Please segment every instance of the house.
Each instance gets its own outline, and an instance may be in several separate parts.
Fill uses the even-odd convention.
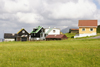
[[[67,39],[66,35],[62,34],[60,35],[48,35],[46,38],[46,40],[60,40]]]
[[[17,34],[16,39],[16,41],[28,41],[29,39],[29,34],[25,29],[21,29]]]
[[[69,33],[79,33],[79,29],[71,29],[70,28]]]
[[[39,26],[35,28],[34,28],[32,32],[30,33],[31,35],[31,40],[45,40],[46,35],[45,34],[45,29],[43,27]]]
[[[59,28],[52,28],[48,27],[50,28],[45,28],[45,32],[46,36],[49,35],[60,35],[61,33]]]
[[[90,36],[98,34],[96,33],[97,27],[97,20],[79,20],[78,26],[79,28],[79,35],[74,36],[74,38],[81,37]]]
[[[11,33],[4,33],[4,41],[8,42],[9,41],[16,41],[16,38],[17,34]]]
[[[60,30],[59,28],[52,28],[48,27],[50,28],[45,28],[46,40],[61,40],[65,38],[66,40],[66,36],[64,35],[63,34]]]

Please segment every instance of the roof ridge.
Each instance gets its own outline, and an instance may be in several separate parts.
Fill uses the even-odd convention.
[[[29,34],[23,27],[21,30],[17,32],[17,34],[21,32],[23,30],[24,30]]]
[[[32,31],[31,33],[38,33],[39,31],[42,27],[40,26],[38,26],[38,29],[34,32]]]
[[[47,34],[54,28],[49,28],[49,30],[45,33]]]
[[[21,30],[17,32],[17,34],[23,30],[24,28],[21,29]]]

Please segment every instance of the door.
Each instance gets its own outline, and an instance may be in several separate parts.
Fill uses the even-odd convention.
[[[27,37],[23,37],[22,36],[21,41],[27,41]]]

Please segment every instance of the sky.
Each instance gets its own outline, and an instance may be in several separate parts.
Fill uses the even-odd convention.
[[[100,0],[0,0],[0,38],[3,38],[3,34],[6,33],[17,33],[20,29],[24,28],[30,33],[33,29],[34,28],[38,26],[43,26],[45,28],[52,27],[52,28],[54,27],[62,29],[69,27],[78,27],[78,20],[98,20],[98,26],[100,23]]]

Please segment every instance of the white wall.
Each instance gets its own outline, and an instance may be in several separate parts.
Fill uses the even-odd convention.
[[[10,39],[7,38],[3,40],[7,42],[10,41],[15,41],[15,39]]]
[[[95,33],[90,33],[92,34],[88,33],[90,34],[80,34],[73,37],[75,38],[82,37],[91,36],[98,35]]]
[[[60,35],[60,29],[54,28],[47,34],[50,35]],[[45,33],[50,29],[48,28],[49,29],[45,29]],[[55,33],[52,31],[55,30]]]

